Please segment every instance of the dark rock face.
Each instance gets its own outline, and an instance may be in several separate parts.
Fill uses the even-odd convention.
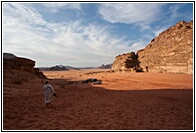
[[[162,72],[183,73],[192,73],[193,67],[193,23],[192,21],[187,23],[184,21],[180,21],[182,22],[178,22],[175,26],[173,26],[159,34],[159,36],[155,38],[147,45],[145,49],[141,50],[138,51],[138,58],[141,63],[140,64],[141,67],[144,68],[148,67],[148,70],[152,72]]]
[[[9,56],[9,58],[6,57],[8,57],[7,55],[9,54],[3,54],[5,55],[3,59],[3,68],[4,72],[6,72],[10,70],[15,70],[24,71],[29,73],[34,74],[41,78],[46,78],[44,74],[43,76],[43,73],[38,70],[40,69],[34,68],[35,64],[35,61],[28,59],[20,57],[13,56]],[[11,55],[10,53],[9,55]]]
[[[9,59],[13,58],[17,57],[16,56],[10,53],[3,53],[3,58]]]
[[[22,70],[32,73],[34,72],[35,61],[33,61],[29,59],[18,57],[14,57],[16,58],[5,59],[4,57],[3,62],[4,66],[3,64],[3,69],[15,69]]]
[[[132,52],[125,54],[116,56],[115,61],[113,62],[111,70],[114,71],[124,71],[122,72],[127,71],[142,71],[142,69],[140,67],[139,63],[140,63],[138,59],[138,55],[133,52]]]

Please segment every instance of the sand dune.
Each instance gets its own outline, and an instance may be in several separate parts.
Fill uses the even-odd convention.
[[[43,80],[39,79],[35,79],[22,84],[9,84],[4,81],[3,88],[3,130],[193,130],[193,75],[183,74],[155,73],[110,73],[105,70],[99,69],[97,70],[93,69],[91,70],[83,70],[61,71],[56,72],[46,71],[43,73],[50,79],[49,81],[53,86],[58,96],[53,102],[56,109],[48,108],[44,107],[43,93],[41,89],[43,85]],[[82,84],[81,81],[88,78],[95,78],[103,80],[103,84],[99,85],[94,85],[90,83],[86,84]]]

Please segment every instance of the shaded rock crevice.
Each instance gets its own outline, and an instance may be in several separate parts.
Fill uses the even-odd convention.
[[[116,72],[120,71],[118,72],[123,72],[128,71],[128,72],[132,71],[130,72],[137,71],[135,72],[143,71],[141,67],[140,68],[140,63],[138,59],[138,55],[136,54],[134,53],[136,52],[131,52],[129,53],[116,56],[115,60],[112,65],[111,70]]]

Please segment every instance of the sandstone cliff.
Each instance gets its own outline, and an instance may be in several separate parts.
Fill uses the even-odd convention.
[[[159,34],[159,36],[151,40],[150,44],[147,45],[145,49],[141,50],[138,51],[138,58],[140,62],[140,66],[143,68],[148,67],[148,70],[152,72],[162,72],[183,73],[192,73],[193,59],[193,23],[192,21],[188,22],[183,21],[179,22],[174,26],[173,26]]]
[[[6,53],[4,53],[3,56],[3,74],[4,78],[11,78],[17,80],[29,80],[33,78],[37,77],[41,78],[46,79],[45,75],[43,75],[43,73],[38,70],[40,69],[34,68],[35,64],[35,61],[28,59],[20,57],[18,57],[12,54]]]
[[[187,73],[191,74],[193,71],[193,23],[192,21],[188,22],[182,21],[176,24],[176,25],[171,27],[159,34],[159,36],[151,40],[150,44],[149,44],[143,49],[138,51],[136,55],[132,52],[130,53],[117,56],[114,62],[113,62],[111,70],[116,71],[125,71],[134,70],[138,71],[161,72],[183,73]]]

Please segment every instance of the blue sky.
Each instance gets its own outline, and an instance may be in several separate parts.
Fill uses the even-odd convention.
[[[36,61],[36,67],[45,67],[57,65],[68,65],[78,67],[88,67],[99,66],[103,64],[107,64],[112,63],[117,55],[130,52],[135,52],[146,47],[150,42],[154,38],[160,34],[163,31],[174,25],[178,22],[184,20],[188,22],[193,20],[193,3],[169,3],[163,2],[159,3],[147,2],[139,2],[135,3],[127,2],[116,3],[118,2],[96,3],[78,3],[74,2],[70,3],[62,2],[44,2],[40,3],[20,2],[3,2],[3,15],[2,20],[3,36],[3,52],[13,53],[17,56],[28,58]]]

